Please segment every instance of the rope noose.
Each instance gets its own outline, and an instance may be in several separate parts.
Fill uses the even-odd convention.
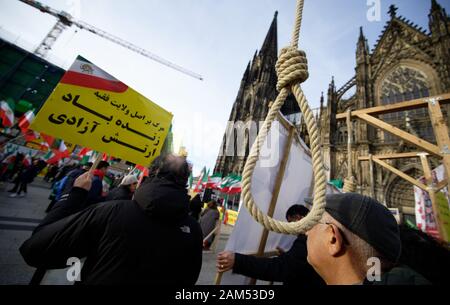
[[[252,217],[267,229],[278,233],[293,234],[295,235],[306,232],[320,220],[325,209],[326,181],[323,165],[321,149],[316,121],[302,90],[299,84],[305,81],[309,75],[307,69],[307,61],[305,52],[297,49],[302,18],[304,0],[297,0],[296,17],[291,46],[282,49],[276,65],[276,70],[278,78],[277,87],[279,93],[275,101],[270,108],[267,116],[255,141],[252,146],[243,171],[243,182],[242,193],[245,205]],[[310,139],[314,178],[314,192],[313,207],[306,217],[297,222],[290,223],[277,220],[268,216],[258,208],[251,193],[252,175],[257,162],[261,147],[271,127],[272,123],[276,117],[286,98],[291,91],[294,95],[301,111],[304,115]]]
[[[352,193],[356,191],[356,188],[357,186],[353,176],[352,176],[344,179],[344,183],[343,190],[344,193]]]

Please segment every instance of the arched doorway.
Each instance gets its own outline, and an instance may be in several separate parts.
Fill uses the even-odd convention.
[[[392,173],[389,177],[385,193],[385,197],[386,205],[391,208],[400,208],[404,207],[415,208],[415,200],[414,196],[413,185],[409,182],[402,178]],[[423,175],[422,170],[414,164],[409,164],[400,169],[401,171],[410,176],[417,179]]]

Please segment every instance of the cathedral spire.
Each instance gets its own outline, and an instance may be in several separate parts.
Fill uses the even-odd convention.
[[[359,39],[360,41],[364,41],[366,39],[363,32],[363,28],[364,27],[360,26],[360,32]]]
[[[360,34],[358,39],[357,48],[362,51],[366,49],[367,40],[363,32],[363,28],[361,25],[360,30]]]
[[[322,90],[320,100],[320,116],[321,118],[323,114],[324,98],[324,93]]]
[[[331,100],[335,90],[334,76],[332,76],[332,79],[329,85],[328,89],[327,106],[329,106]]]
[[[249,75],[251,66],[251,61],[249,61],[246,69],[243,76],[242,80],[245,81],[246,81]]]
[[[441,36],[447,36],[450,32],[450,28],[448,27],[448,23],[450,20],[445,11],[441,6],[436,0],[431,0],[431,7],[429,15],[429,25],[430,31],[433,36],[437,38]]]
[[[438,4],[436,0],[431,0],[431,11],[441,10],[441,6]]]
[[[363,28],[361,26],[360,28],[360,33],[357,44],[356,57],[357,63],[360,63],[365,61],[367,56],[369,53],[369,49],[367,40],[363,32]]]
[[[278,46],[277,45],[277,18],[278,12],[276,11],[272,22],[261,49],[259,53],[260,55],[265,56],[272,56],[277,59]]]

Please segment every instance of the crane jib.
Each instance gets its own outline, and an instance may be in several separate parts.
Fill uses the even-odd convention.
[[[142,55],[168,67],[197,79],[203,80],[203,76],[184,68],[146,50],[115,36],[86,23],[82,21],[76,20],[69,14],[63,11],[58,11],[35,0],[18,0],[37,9],[42,12],[47,13],[57,18],[59,23],[63,25],[57,26],[58,22],[52,29],[37,48],[34,53],[45,58],[46,53],[50,50],[56,39],[64,29],[64,26],[70,26],[74,25],[82,29],[88,30],[92,33],[118,44],[132,51]],[[53,39],[47,39],[50,35]],[[55,31],[59,32],[55,36]]]

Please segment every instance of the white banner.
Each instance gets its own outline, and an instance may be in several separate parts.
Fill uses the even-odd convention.
[[[416,204],[415,206],[416,224],[419,229],[435,237],[439,238],[439,232],[433,209],[431,200],[428,193],[416,186],[414,186],[414,192]],[[447,188],[445,186],[441,191],[436,193],[436,203],[440,217],[445,229],[450,233],[450,218],[449,214],[450,206],[450,196]],[[443,180],[444,180],[445,170],[443,165],[440,165],[431,172],[434,184],[437,184]],[[421,177],[417,180],[426,185],[427,183],[425,177]]]
[[[310,190],[313,175],[311,158],[307,147],[295,132],[281,186],[274,213],[274,218],[286,222],[285,215],[289,207],[295,204],[304,204],[303,199],[312,196]],[[285,145],[288,138],[288,130],[279,121],[274,121],[270,131],[261,150],[260,159],[257,163],[252,178],[252,186],[251,191],[256,203],[262,211],[267,212],[271,200],[274,187],[282,158]],[[263,230],[263,226],[256,222],[241,202],[240,212],[234,228],[227,243],[225,250],[245,254],[255,254],[259,247]],[[269,232],[264,252],[275,251],[277,247],[289,250],[297,236]],[[223,274],[221,284],[237,285],[248,284],[250,279],[240,275],[234,274],[230,271]],[[336,190],[333,186],[329,185],[329,192]]]

